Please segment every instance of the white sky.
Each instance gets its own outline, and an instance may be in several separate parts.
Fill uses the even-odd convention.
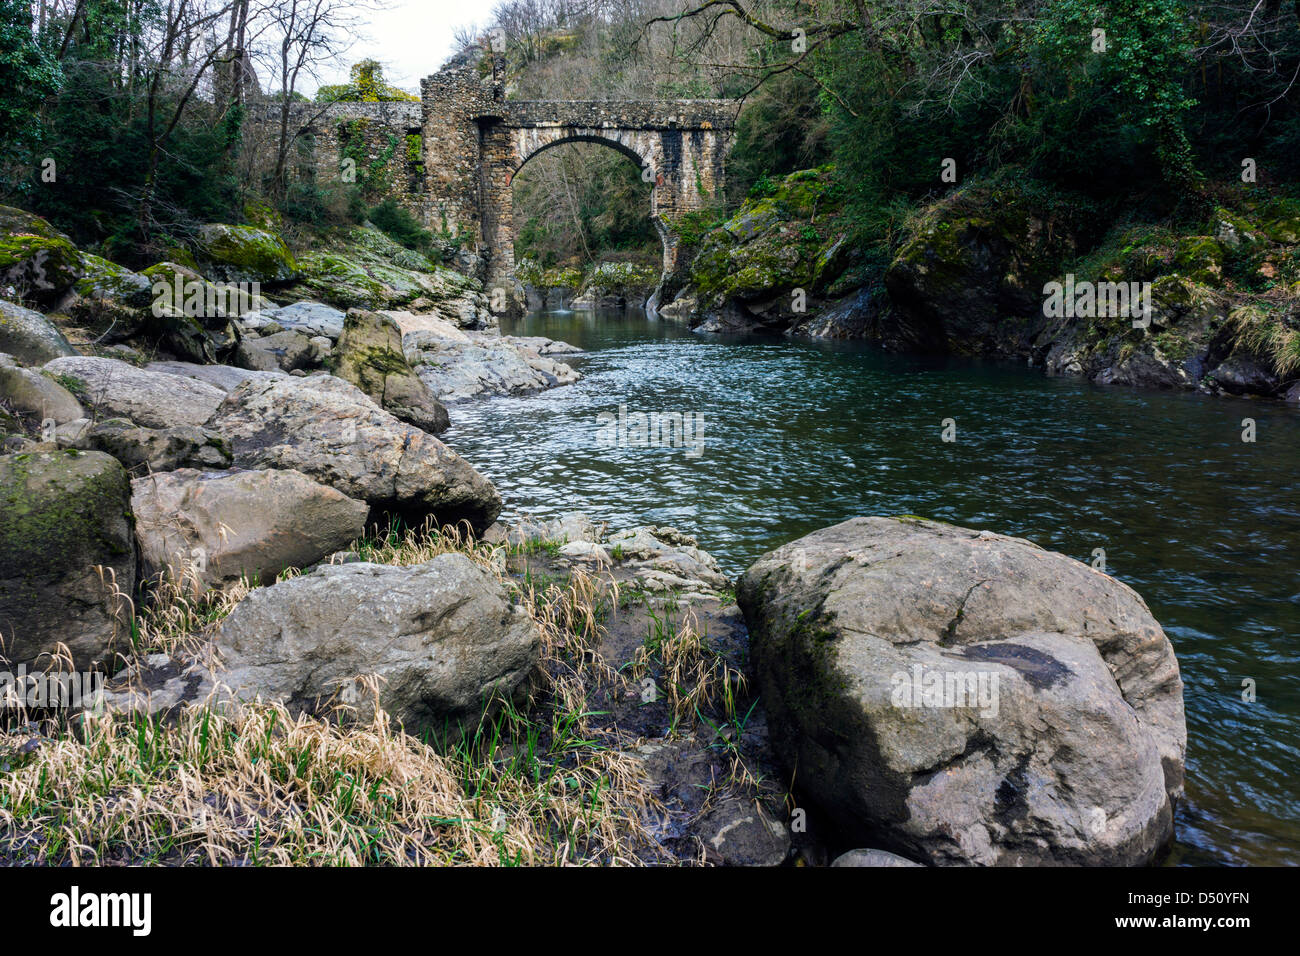
[[[347,82],[350,65],[364,59],[375,59],[385,66],[385,78],[389,83],[418,95],[420,80],[436,71],[453,51],[452,36],[455,28],[467,25],[484,26],[496,0],[387,0],[387,9],[365,13],[369,26],[339,62],[322,71],[319,80],[320,86]],[[307,81],[302,84],[302,93],[313,96],[318,83]]]

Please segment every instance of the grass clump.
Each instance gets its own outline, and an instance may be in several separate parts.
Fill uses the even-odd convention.
[[[356,543],[352,550],[364,560],[395,565],[417,564],[455,550],[501,579],[536,622],[542,635],[541,662],[519,698],[490,701],[475,732],[438,739],[408,735],[375,706],[373,718],[361,720],[345,706],[325,717],[296,714],[276,703],[209,703],[163,717],[109,712],[0,726],[0,862],[46,864],[309,865],[527,865],[628,864],[667,859],[645,828],[660,808],[643,784],[641,764],[615,746],[614,732],[598,727],[590,696],[595,688],[621,687],[622,677],[598,652],[605,617],[618,603],[617,584],[576,570],[562,581],[509,577],[507,551],[476,541],[463,529],[404,529],[394,526]],[[222,592],[196,592],[190,581],[161,582],[132,620],[131,660],[152,654],[195,652],[213,627],[249,592],[247,583]],[[377,679],[362,678],[377,702]]]

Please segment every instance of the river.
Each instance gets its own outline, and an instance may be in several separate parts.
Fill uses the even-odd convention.
[[[653,321],[638,313],[534,313],[503,325],[503,332],[563,339],[587,351],[566,359],[585,376],[575,385],[523,397],[503,397],[454,405],[448,442],[495,482],[507,504],[506,516],[550,517],[579,509],[619,530],[641,524],[670,525],[691,533],[734,575],[763,553],[798,536],[857,515],[917,514],[1025,538],[1088,563],[1103,548],[1107,571],[1142,594],[1174,643],[1186,686],[1188,796],[1177,812],[1178,841],[1170,863],[1300,865],[1300,559],[1300,413],[1279,404],[1158,391],[1100,387],[1010,364],[890,355],[862,344],[700,337],[673,321]],[[633,413],[678,413],[703,426],[702,441],[678,447],[620,447],[609,423],[622,404]],[[1255,421],[1255,442],[1242,441],[1245,418]],[[942,441],[946,418],[954,441]]]

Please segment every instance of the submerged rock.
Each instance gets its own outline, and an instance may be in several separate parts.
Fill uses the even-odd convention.
[[[761,558],[742,578],[737,595],[752,634],[752,659],[778,754],[798,772],[798,786],[850,838],[893,849],[930,864],[1075,864],[1138,865],[1150,862],[1172,835],[1172,799],[1182,794],[1186,733],[1179,668],[1167,637],[1135,591],[1087,566],[1020,540],[917,519],[860,518],[807,536]]]

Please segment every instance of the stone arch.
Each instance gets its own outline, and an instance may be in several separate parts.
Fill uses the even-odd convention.
[[[655,170],[651,216],[664,244],[664,279],[657,294],[664,302],[683,284],[685,269],[670,221],[702,206],[724,186],[723,160],[729,146],[738,104],[728,100],[599,101],[516,101],[504,96],[504,58],[497,53],[486,72],[476,63],[458,64],[425,79],[422,84],[425,184],[423,205],[425,224],[453,232],[478,254],[477,273],[491,289],[513,290],[513,176],[536,153],[564,142],[588,141],[614,148]]]
[[[664,178],[660,170],[663,155],[662,142],[654,132],[603,128],[533,127],[512,130],[511,168],[506,179],[506,190],[489,200],[499,205],[495,234],[489,238],[487,250],[491,261],[490,273],[503,279],[514,273],[513,179],[534,158],[558,146],[574,143],[588,143],[611,149],[633,162],[641,170],[650,169],[656,171],[649,193],[649,218],[662,244],[664,271],[670,271],[674,263],[674,245],[671,232],[660,213],[666,189]]]

